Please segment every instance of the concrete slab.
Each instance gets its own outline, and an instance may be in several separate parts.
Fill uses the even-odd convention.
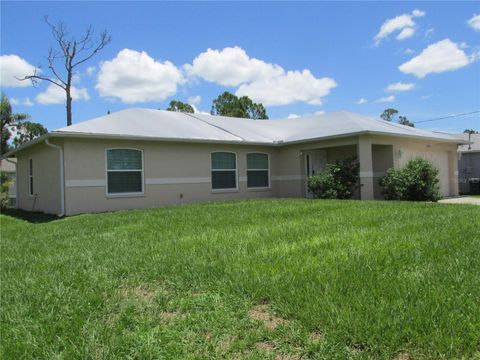
[[[468,197],[458,197],[456,198],[449,198],[440,200],[439,203],[456,204],[465,204],[480,205],[480,198]]]

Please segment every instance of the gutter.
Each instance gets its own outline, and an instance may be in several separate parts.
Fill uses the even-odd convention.
[[[59,214],[57,214],[58,217],[62,217],[65,216],[65,198],[64,183],[65,185],[64,176],[64,152],[62,147],[58,145],[50,143],[48,138],[46,139],[45,140],[45,145],[59,150],[60,160],[60,195],[61,209]]]
[[[17,162],[10,160],[6,157],[4,160],[15,165],[15,197],[16,195],[15,204],[15,208],[18,209],[19,194],[18,177],[18,169]]]

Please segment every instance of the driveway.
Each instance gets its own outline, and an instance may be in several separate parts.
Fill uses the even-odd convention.
[[[480,198],[468,197],[459,197],[455,198],[450,198],[444,199],[439,201],[439,203],[456,204],[465,204],[480,205]]]

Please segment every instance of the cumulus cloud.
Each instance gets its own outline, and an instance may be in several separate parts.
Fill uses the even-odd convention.
[[[368,103],[368,100],[365,98],[360,98],[360,99],[356,101],[356,104],[360,105]]]
[[[241,48],[237,47],[227,47],[222,50],[209,49],[196,57],[193,61],[191,65],[187,64],[184,67],[188,75],[193,76],[197,76],[207,81],[213,82],[225,86],[237,86],[241,84],[282,75],[284,71],[280,66],[268,63],[258,59],[249,57],[245,51]]]
[[[415,84],[413,83],[406,83],[399,82],[392,84],[388,85],[386,89],[384,90],[387,92],[396,92],[407,91],[411,90],[415,88]]]
[[[289,119],[293,119],[301,117],[300,116],[296,114],[292,113],[290,114],[289,114],[287,118]]]
[[[96,70],[96,67],[92,66],[88,67],[87,67],[86,71],[87,75],[91,76]]]
[[[188,104],[192,105],[196,105],[200,104],[201,100],[201,96],[199,95],[196,96],[192,96],[187,99]]]
[[[396,39],[399,40],[403,40],[409,38],[414,35],[415,31],[414,28],[406,27],[408,28],[404,28],[397,36]]]
[[[140,52],[128,49],[122,49],[114,59],[102,63],[99,72],[96,87],[101,97],[108,97],[119,98],[126,103],[137,103],[151,101],[161,101],[173,95],[177,92],[177,86],[184,83],[185,80],[181,72],[175,65],[168,61],[157,61],[151,57],[145,52]]]
[[[22,78],[25,76],[33,74],[35,67],[22,58],[16,55],[4,55],[0,56],[0,81],[2,87],[26,87],[31,86],[31,82],[27,80],[23,81],[18,80],[15,78]]]
[[[316,78],[308,69],[302,70],[286,71],[280,65],[268,63],[262,60],[250,57],[241,47],[228,47],[221,50],[208,49],[195,58],[191,65],[185,65],[184,69],[189,76],[199,78],[225,86],[239,86],[235,93],[238,96],[247,96],[256,102],[260,102],[267,106],[285,105],[297,102],[305,102],[311,104],[318,105],[322,103],[322,97],[326,96],[337,84],[332,78]]]
[[[314,105],[321,105],[323,97],[329,94],[331,90],[338,85],[332,78],[325,77],[319,79],[314,77],[310,71],[306,69],[302,71],[290,71],[283,73],[281,76],[277,76],[252,82],[248,84],[242,84],[236,92],[236,96],[249,96],[254,102],[260,102],[266,106],[279,105],[286,105],[297,102],[304,102]]]
[[[61,88],[53,84],[50,84],[45,92],[39,93],[36,97],[36,101],[40,104],[46,105],[55,104],[60,104],[66,102],[66,96],[65,91]],[[73,100],[89,100],[90,97],[86,88],[78,88],[72,85],[71,90],[71,95]]]
[[[374,37],[375,45],[379,45],[382,40],[386,38],[391,34],[396,31],[400,31],[399,35],[397,36],[397,40],[402,40],[410,37],[414,35],[415,31],[415,23],[413,19],[415,17],[421,17],[425,16],[425,12],[415,9],[409,14],[404,14],[391,19],[388,19],[384,22],[376,36]]]
[[[28,97],[23,99],[15,98],[10,98],[9,100],[11,105],[15,105],[13,106],[20,105],[27,106],[29,107],[34,105],[34,103]]]
[[[467,24],[475,30],[478,31],[480,31],[480,15],[478,15],[474,14],[472,18],[467,21]]]
[[[384,97],[380,98],[376,100],[376,102],[383,103],[390,103],[395,101],[396,99],[394,95],[390,95],[392,96]]]
[[[460,46],[449,39],[446,39],[430,45],[426,48],[417,56],[399,66],[400,71],[406,74],[412,74],[419,78],[423,78],[430,73],[440,73],[448,71],[453,71],[461,68],[476,60],[476,56],[473,54],[469,57],[460,47]]]

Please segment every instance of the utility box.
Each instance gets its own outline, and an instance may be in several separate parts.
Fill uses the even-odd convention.
[[[480,195],[480,178],[470,178],[469,181],[470,189],[470,193],[476,195]]]

